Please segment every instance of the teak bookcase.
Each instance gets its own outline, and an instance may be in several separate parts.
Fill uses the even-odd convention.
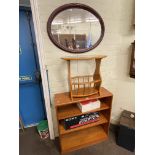
[[[112,104],[112,100],[113,96],[111,92],[110,92],[106,89],[102,87],[100,89],[100,96],[99,94],[95,94],[88,97],[79,98],[75,98],[74,101],[70,98],[70,93],[68,92],[63,93],[55,94],[54,99],[56,111],[58,126],[59,133],[59,137],[61,153],[65,153],[82,148],[87,146],[92,145],[105,140],[108,138],[108,134],[110,119]],[[99,99],[101,102],[101,107],[92,111],[87,112],[85,113],[96,112],[98,111],[100,115],[99,120],[96,122],[92,123],[79,127],[73,129],[65,130],[63,124],[64,119],[67,118],[84,114],[86,114],[81,112],[77,106],[77,102],[89,100],[92,99]]]

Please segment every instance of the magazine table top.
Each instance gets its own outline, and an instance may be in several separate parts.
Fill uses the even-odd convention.
[[[113,94],[103,87],[101,87],[100,90],[100,95],[98,94],[92,95],[88,97],[83,97],[75,98],[72,100],[71,101],[70,93],[68,92],[55,94],[54,96],[54,100],[55,106],[63,106],[68,104],[72,104],[78,102],[89,100],[93,99],[97,99],[105,97],[113,96]]]

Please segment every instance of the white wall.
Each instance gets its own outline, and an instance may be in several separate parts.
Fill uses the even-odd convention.
[[[107,55],[108,57],[102,61],[101,72],[103,80],[102,86],[106,87],[108,89],[112,92],[114,96],[111,123],[117,123],[119,117],[122,110],[125,109],[132,111],[136,110],[135,109],[135,93],[134,88],[135,84],[134,79],[129,78],[130,57],[131,53],[131,49],[130,45],[134,40],[134,29],[133,25],[134,9],[134,0],[71,0],[38,0],[38,3],[40,22],[42,32],[45,61],[47,67],[49,71],[49,83],[50,87],[52,104],[53,104],[53,94],[60,92],[68,91],[67,72],[67,66],[66,62],[61,59],[61,57],[70,56],[76,55],[74,54],[67,53],[57,48],[49,39],[47,33],[46,27],[47,21],[52,11],[61,5],[72,2],[83,3],[92,7],[97,10],[102,17],[104,21],[105,25],[105,35],[102,41],[98,47],[91,51],[80,55]],[[73,62],[73,74],[84,73],[86,72],[90,73],[94,63],[89,62],[85,62],[81,63]],[[57,136],[57,127],[55,117],[54,106],[52,106],[52,111],[54,118],[54,125],[55,133]]]

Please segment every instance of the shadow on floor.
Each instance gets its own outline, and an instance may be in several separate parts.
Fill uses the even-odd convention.
[[[60,155],[58,147],[56,142],[49,139],[43,140],[41,140],[39,136],[35,127],[33,127],[25,129],[25,132],[20,131],[19,136],[19,155]],[[86,148],[82,149],[69,153],[65,154],[66,155],[134,155],[134,152],[131,152],[117,145],[116,146],[114,133],[111,129],[110,132],[109,140],[103,142]]]

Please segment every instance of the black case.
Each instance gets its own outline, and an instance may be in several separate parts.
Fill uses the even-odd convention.
[[[71,126],[80,124],[80,122],[83,118],[84,120],[85,118],[86,122],[89,122],[89,120],[97,120],[97,119],[99,116],[99,112],[94,112],[92,113],[85,114],[78,116],[76,116],[64,119],[64,126],[65,130],[70,129]]]
[[[136,117],[132,118],[130,116],[132,113],[135,117],[135,113],[128,111],[124,110],[126,111],[123,111],[122,115],[121,115],[119,127],[117,133],[116,143],[120,146],[121,146],[133,152],[135,148],[135,118]]]

